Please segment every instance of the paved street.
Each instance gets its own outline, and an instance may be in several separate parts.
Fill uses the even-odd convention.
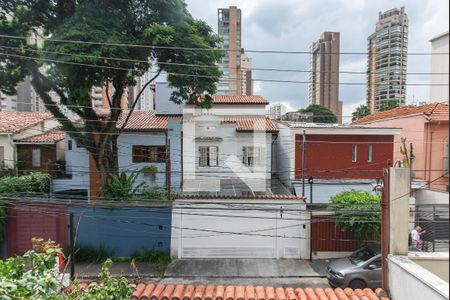
[[[282,259],[278,260],[274,259],[180,259],[172,262],[165,271],[164,277],[185,278],[195,278],[199,277],[214,278],[214,277],[221,278],[289,278],[312,277],[319,277],[322,275],[312,268],[309,261],[294,259]]]
[[[325,268],[327,261],[323,260],[319,260],[311,262],[292,259],[278,260],[272,259],[180,259],[172,262],[164,272],[157,266],[147,263],[137,263],[139,277],[135,276],[128,262],[115,263],[111,266],[110,271],[113,276],[125,275],[128,279],[138,279],[146,282],[182,284],[212,284],[235,285],[256,285],[290,287],[319,287],[324,288],[329,286],[325,277]],[[88,281],[97,278],[102,264],[95,264],[79,263],[76,267],[77,279]]]

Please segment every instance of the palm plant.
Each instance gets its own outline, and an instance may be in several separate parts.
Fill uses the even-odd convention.
[[[141,192],[145,185],[145,182],[143,182],[136,184],[140,171],[135,171],[128,175],[124,171],[119,175],[112,174],[108,175],[107,181],[103,184],[101,189],[103,197],[112,199],[123,200],[133,198]]]
[[[356,108],[356,109],[352,114],[352,121],[355,121],[364,117],[371,114],[369,106],[363,104]]]

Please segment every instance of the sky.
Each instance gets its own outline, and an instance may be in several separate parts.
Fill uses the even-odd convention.
[[[245,49],[264,50],[308,51],[311,44],[318,39],[323,31],[339,31],[341,52],[363,53],[365,54],[340,55],[340,71],[359,71],[366,72],[367,60],[367,37],[374,32],[379,12],[404,6],[409,19],[409,39],[408,52],[414,53],[431,51],[430,39],[449,30],[449,0],[318,0],[277,0],[186,0],[190,12],[194,17],[206,21],[216,33],[217,31],[217,9],[236,6],[242,9],[242,44]],[[254,94],[262,95],[272,103],[283,103],[288,107],[288,111],[300,109],[307,106],[308,84],[254,82]],[[308,70],[310,58],[309,54],[270,54],[248,53],[253,61],[253,68],[267,68]],[[340,82],[358,82],[364,85],[350,86],[340,85],[340,99],[344,104],[343,116],[349,116],[358,105],[365,103],[366,87],[366,74],[340,74]],[[253,71],[253,78],[308,81],[308,73],[300,73]],[[415,103],[429,100],[429,86],[407,86],[407,103]],[[408,72],[430,72],[430,56],[408,56]],[[408,75],[407,83],[429,83],[429,75]]]

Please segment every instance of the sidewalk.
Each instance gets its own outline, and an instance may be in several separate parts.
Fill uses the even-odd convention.
[[[162,278],[164,271],[159,266],[154,264],[148,263],[136,262],[137,270],[137,274],[134,274],[129,262],[116,262],[111,265],[110,270],[111,275],[115,277],[122,275],[126,277],[131,279],[139,277],[144,278]],[[101,263],[76,263],[75,268],[76,278],[82,280],[91,280],[97,278],[101,270]],[[70,273],[70,267],[65,271]]]
[[[301,277],[321,277],[320,273],[314,270],[311,266],[309,261],[294,259],[285,259],[281,260],[271,259],[179,259],[172,262],[167,268],[163,277],[182,278],[192,278],[201,277],[212,278],[216,277],[221,278],[278,278]]]
[[[275,259],[179,259],[173,261],[164,271],[156,264],[137,262],[137,274],[134,274],[129,262],[121,262],[113,263],[110,270],[112,276],[118,276],[123,275],[131,279],[138,278],[157,281],[161,279],[164,282],[171,282],[175,283],[180,282],[208,282],[213,283],[219,281],[232,283],[235,281],[244,282],[242,281],[257,282],[261,281],[268,282],[291,282],[289,281],[301,282],[297,279],[318,279],[326,277],[326,266],[329,262],[325,260],[316,260],[312,262],[306,260],[290,259],[277,260]],[[101,268],[101,263],[76,263],[76,277],[81,280],[92,280],[97,278]]]

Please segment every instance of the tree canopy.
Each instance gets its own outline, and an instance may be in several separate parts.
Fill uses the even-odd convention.
[[[18,84],[29,75],[33,87],[48,109],[78,143],[91,153],[100,172],[106,173],[110,170],[117,172],[117,138],[126,124],[117,129],[117,122],[122,111],[121,100],[128,87],[136,84],[135,78],[145,73],[151,68],[155,75],[143,89],[162,73],[166,73],[169,84],[173,89],[171,100],[177,103],[185,101],[210,107],[221,73],[216,65],[221,59],[223,52],[217,50],[220,39],[205,22],[194,19],[187,10],[184,0],[57,0],[53,1],[31,0],[0,0],[0,91],[10,95],[15,94]],[[110,111],[107,117],[98,113],[92,105],[92,87],[105,87]],[[68,116],[67,109],[81,120],[76,123]],[[132,111],[141,94],[139,92],[128,109]],[[61,104],[56,103],[51,95],[56,93]],[[38,41],[32,38],[38,36]],[[104,180],[108,174],[103,174]]]
[[[363,104],[359,106],[358,106],[354,112],[352,114],[352,121],[356,121],[357,120],[365,117],[371,114],[369,106]]]
[[[299,112],[304,112],[302,113],[311,112],[313,113],[313,122],[320,123],[336,123],[337,119],[333,112],[327,108],[323,106],[315,104],[313,104],[308,106],[308,107],[304,109],[300,109]]]
[[[387,111],[396,108],[400,106],[399,100],[394,99],[390,99],[382,103],[380,110],[381,111]]]
[[[369,240],[373,238],[374,234],[378,233],[380,229],[381,214],[380,211],[380,197],[363,191],[353,190],[351,191],[346,191],[331,197],[331,204],[329,205],[329,209],[335,212],[336,221],[342,230],[354,232],[361,240]]]

